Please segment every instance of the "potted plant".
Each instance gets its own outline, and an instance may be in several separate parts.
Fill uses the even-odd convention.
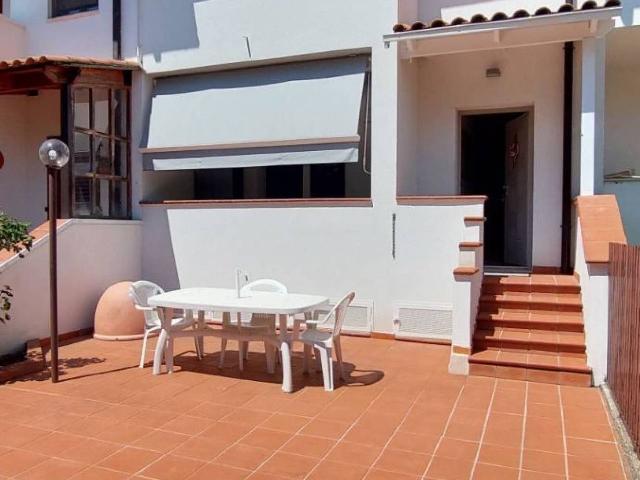
[[[18,254],[22,258],[23,252],[31,249],[34,239],[28,232],[29,224],[17,220],[0,211],[0,251],[4,250]],[[10,312],[12,299],[14,295],[10,285],[0,285],[0,323],[4,324],[11,319]],[[23,360],[26,354],[26,344],[12,352],[0,356],[0,365],[5,365]]]

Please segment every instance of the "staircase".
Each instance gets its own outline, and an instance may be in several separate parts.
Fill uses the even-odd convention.
[[[570,275],[542,275],[534,274],[530,276],[484,276],[472,352],[469,359],[471,375],[489,376],[546,383],[586,386],[591,386],[591,369],[587,366],[580,286],[577,279]]]

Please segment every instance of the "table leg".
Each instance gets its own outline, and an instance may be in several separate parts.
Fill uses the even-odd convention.
[[[198,330],[204,330],[205,326],[205,312],[203,311],[198,311],[198,320],[197,327],[198,325]],[[204,337],[203,335],[199,335],[197,341],[198,341],[200,358],[201,360],[204,356]]]
[[[164,347],[166,343],[167,336],[166,331],[162,329],[159,335],[156,346],[154,357],[153,370],[153,374],[156,375],[160,374],[161,370],[162,360],[164,352]]]
[[[282,390],[290,394],[293,390],[292,379],[291,356],[291,347],[288,336],[287,327],[287,320],[288,316],[280,314],[279,317],[279,321],[280,335],[282,363],[283,377],[283,381]]]

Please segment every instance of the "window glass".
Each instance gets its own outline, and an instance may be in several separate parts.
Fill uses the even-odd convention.
[[[114,143],[114,175],[122,177],[126,177],[128,172],[127,171],[127,165],[128,161],[127,156],[128,148],[128,144],[125,142],[117,141],[117,139]]]
[[[115,118],[114,117],[115,127],[114,134],[119,137],[127,137],[128,115],[128,95],[126,90],[114,90],[114,99],[113,99]]]
[[[109,180],[103,179],[97,179],[94,185],[95,209],[92,216],[101,217],[110,217],[110,184]]]
[[[51,0],[51,17],[56,17],[78,13],[95,10],[97,10],[99,6],[99,0]]]
[[[73,171],[74,175],[84,175],[91,172],[91,138],[89,134],[74,132],[74,148]]]
[[[80,177],[76,177],[74,184],[74,211],[76,216],[91,216],[92,212],[92,207],[91,209],[92,201],[91,199],[92,195],[92,181],[90,178]]]
[[[110,129],[109,89],[95,88],[93,91],[93,114],[94,118],[93,125],[93,129],[98,132],[108,134],[110,133],[109,127]]]
[[[121,181],[114,181],[113,184],[111,207],[111,216],[117,218],[126,218],[128,211],[128,183]]]
[[[112,166],[110,150],[110,143],[108,138],[95,135],[93,143],[94,147],[94,155],[93,159],[94,163],[94,173],[102,175],[112,175]]]
[[[90,90],[86,88],[77,88],[74,93],[74,126],[79,128],[90,129]]]

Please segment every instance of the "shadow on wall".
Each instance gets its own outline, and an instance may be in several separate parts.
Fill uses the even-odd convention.
[[[195,14],[195,4],[208,0],[141,0],[140,11],[144,13],[140,15],[140,37],[139,41],[142,55],[152,54],[157,62],[161,61],[163,52],[190,49],[199,47],[200,43],[198,35]]]

